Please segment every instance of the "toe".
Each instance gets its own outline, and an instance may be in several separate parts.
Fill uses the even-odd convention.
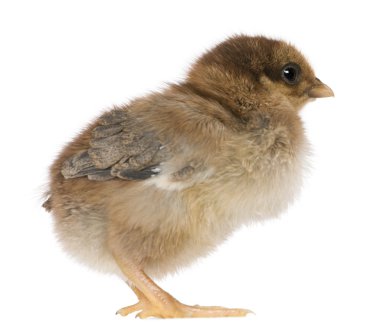
[[[117,315],[126,316],[130,314],[131,313],[141,310],[142,308],[140,303],[139,303],[119,309],[116,313]]]

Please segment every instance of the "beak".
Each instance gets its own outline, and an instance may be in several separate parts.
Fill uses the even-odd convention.
[[[308,91],[308,96],[312,98],[332,97],[334,96],[334,93],[330,87],[323,83],[317,78],[316,79],[315,83]]]

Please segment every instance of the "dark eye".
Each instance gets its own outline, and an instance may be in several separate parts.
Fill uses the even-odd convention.
[[[288,63],[282,68],[281,75],[282,79],[287,83],[292,85],[296,84],[299,80],[300,72],[300,68],[297,64],[293,63]]]

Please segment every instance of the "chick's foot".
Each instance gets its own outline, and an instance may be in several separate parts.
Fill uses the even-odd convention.
[[[146,300],[141,300],[136,304],[122,308],[116,312],[122,316],[126,316],[134,312],[139,312],[135,317],[144,318],[152,317],[161,318],[181,318],[204,317],[202,318],[211,317],[241,317],[245,316],[249,313],[253,313],[249,310],[243,309],[232,309],[215,306],[198,306],[200,305],[191,306],[183,304],[173,298],[164,304],[160,301],[153,303]]]
[[[232,309],[215,306],[198,306],[200,305],[191,306],[183,304],[177,300],[167,292],[160,288],[151,278],[146,275],[144,271],[133,263],[124,259],[116,259],[120,267],[123,272],[128,279],[128,284],[138,298],[139,302],[133,305],[119,309],[116,313],[122,316],[126,316],[137,311],[136,317],[143,318],[151,317],[162,318],[180,318],[203,317],[242,317],[252,312],[245,309]]]

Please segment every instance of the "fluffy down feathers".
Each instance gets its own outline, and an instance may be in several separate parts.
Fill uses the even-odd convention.
[[[295,48],[283,42],[259,37],[236,36],[220,44],[201,57],[194,65],[183,83],[169,86],[166,90],[133,101],[127,105],[113,109],[101,116],[64,148],[51,169],[50,197],[47,205],[54,215],[57,235],[65,248],[81,261],[99,269],[121,274],[109,249],[116,248],[149,274],[155,276],[162,276],[208,253],[242,224],[280,215],[294,199],[300,188],[308,148],[299,114],[300,108],[314,97],[330,96],[329,89],[316,78],[309,64]],[[299,67],[297,83],[291,84],[284,77],[284,69],[289,62]]]

